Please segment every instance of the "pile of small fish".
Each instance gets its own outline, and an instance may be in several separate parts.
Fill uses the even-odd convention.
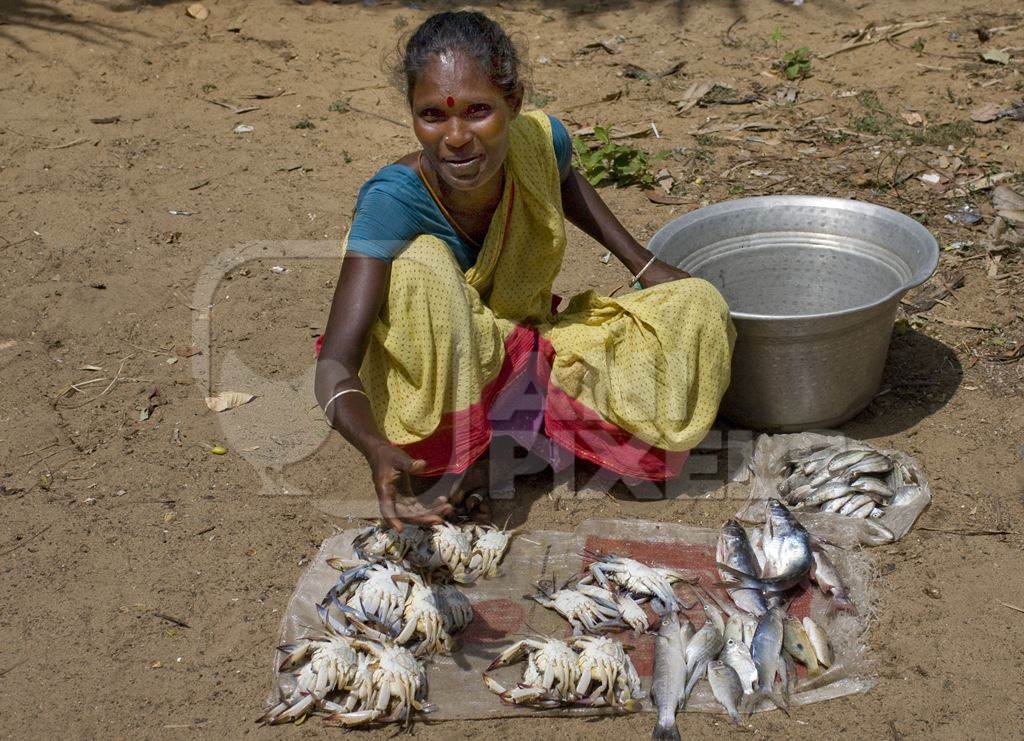
[[[797,509],[833,513],[856,518],[878,518],[884,515],[887,506],[900,504],[918,496],[919,485],[913,473],[897,459],[864,445],[824,445],[794,450],[781,461],[779,474],[786,478],[779,484],[778,493],[787,503]]]
[[[482,577],[494,576],[514,533],[497,527],[443,523],[428,530],[406,525],[401,532],[376,525],[358,533],[352,544],[359,561],[327,560],[341,574],[316,608],[323,628],[298,641],[277,647],[285,656],[278,670],[293,672],[296,686],[258,720],[268,724],[300,722],[313,713],[324,715],[327,721],[348,726],[377,722],[409,722],[413,710],[428,712],[434,707],[426,702],[426,674],[421,658],[450,653],[456,648],[455,635],[473,621],[472,605],[456,584],[470,584]]]
[[[551,590],[538,583],[540,594],[530,596],[540,604],[556,611],[568,620],[575,634],[594,633],[631,627],[636,635],[647,632],[650,627],[647,615],[641,605],[649,600],[657,613],[662,614],[677,611],[680,603],[672,585],[680,581],[688,581],[687,577],[677,570],[649,566],[633,559],[616,556],[595,556],[587,574],[570,588],[568,582],[557,590]]]
[[[483,675],[485,685],[506,703],[544,709],[572,707],[611,707],[621,711],[631,711],[638,708],[639,701],[645,697],[639,676],[621,643],[603,636],[580,635],[567,641],[540,636],[519,641],[506,648],[491,664]],[[524,661],[526,665],[521,680],[515,687],[505,688],[488,673],[499,667]]]
[[[749,533],[735,520],[728,521],[721,530],[716,551],[718,571],[733,605],[699,589],[695,590],[703,606],[706,620],[698,631],[689,620],[670,613],[663,617],[656,640],[652,691],[659,717],[652,739],[679,739],[674,716],[683,709],[696,684],[706,675],[713,694],[737,724],[765,698],[788,713],[788,697],[795,683],[795,660],[805,665],[812,676],[833,663],[831,644],[825,631],[808,616],[801,621],[787,615],[782,605],[788,592],[809,577],[831,598],[835,609],[853,609],[846,589],[820,541],[809,534],[781,502],[773,498],[765,502],[765,524]]]

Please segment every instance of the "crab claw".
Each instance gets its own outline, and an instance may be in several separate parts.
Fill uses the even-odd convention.
[[[278,672],[284,672],[293,668],[303,661],[308,654],[311,647],[311,642],[304,639],[293,643],[286,643],[277,647],[277,650],[285,654],[278,668]]]

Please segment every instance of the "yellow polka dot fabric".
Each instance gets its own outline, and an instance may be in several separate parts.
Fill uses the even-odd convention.
[[[435,431],[446,413],[461,411],[478,402],[485,386],[499,374],[504,358],[504,341],[518,323],[534,325],[555,350],[551,383],[599,415],[648,444],[669,451],[685,451],[698,444],[712,424],[728,382],[734,332],[724,300],[710,284],[697,278],[666,284],[618,298],[606,298],[589,291],[573,298],[561,315],[551,313],[551,288],[562,261],[566,241],[558,174],[548,117],[541,112],[521,113],[511,124],[505,190],[476,264],[463,275],[448,246],[433,236],[420,236],[393,262],[388,298],[372,333],[360,375],[382,433],[398,445],[419,442]]]

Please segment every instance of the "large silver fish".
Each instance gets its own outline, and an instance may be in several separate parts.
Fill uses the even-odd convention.
[[[681,628],[677,615],[673,613],[663,617],[655,640],[654,653],[654,675],[652,681],[651,693],[658,712],[658,720],[651,739],[679,741],[680,736],[676,721],[677,712],[683,702],[687,677],[684,639],[688,639],[687,631]]]
[[[757,692],[760,697],[769,697],[776,706],[788,713],[788,704],[774,688],[775,675],[780,671],[783,640],[783,623],[785,613],[781,607],[774,606],[759,620],[752,644],[751,653],[757,671],[758,679]]]
[[[808,574],[813,564],[811,537],[807,531],[778,499],[770,498],[765,502],[766,516],[763,539],[765,565],[760,578],[751,577],[726,564],[718,565],[737,579],[743,587],[756,587],[769,594],[785,591],[802,581]]]
[[[717,543],[716,556],[718,562],[746,575],[755,578],[760,575],[759,567],[745,530],[736,519],[731,519],[722,526]],[[743,610],[759,618],[769,608],[760,588],[726,587],[734,603]],[[728,584],[737,582],[736,577],[721,569],[719,573],[723,581]]]

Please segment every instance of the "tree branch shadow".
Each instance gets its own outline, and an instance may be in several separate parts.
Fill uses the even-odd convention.
[[[33,52],[33,48],[4,27],[17,27],[70,37],[84,43],[108,46],[115,43],[127,44],[126,36],[153,37],[148,32],[115,24],[79,18],[54,3],[41,0],[0,0],[0,39],[10,42],[14,46],[24,51]],[[181,0],[156,0],[142,5],[164,4]]]

